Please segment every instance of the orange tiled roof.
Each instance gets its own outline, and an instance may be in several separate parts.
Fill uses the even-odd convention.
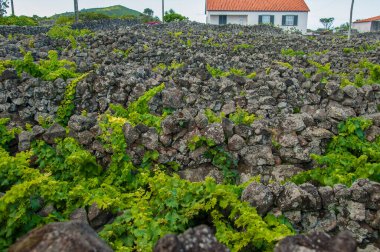
[[[306,12],[310,11],[310,10],[304,0],[206,0],[206,10],[209,11],[293,11]]]
[[[380,21],[380,16],[375,16],[377,17],[367,18],[369,19],[358,20],[353,23],[356,23],[371,22],[374,21]]]

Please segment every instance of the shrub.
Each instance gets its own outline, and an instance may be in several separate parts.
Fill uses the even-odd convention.
[[[237,107],[235,112],[228,115],[228,118],[237,125],[242,124],[249,125],[253,123],[256,118],[254,114],[250,114],[245,110],[239,107]],[[207,118],[209,123],[221,123],[222,119],[226,117],[224,113],[222,112],[218,115],[215,113],[210,109],[206,109],[205,114]]]
[[[24,60],[16,60],[12,62],[12,66],[15,67],[16,71],[20,74],[24,72],[28,73],[34,77],[40,78],[44,80],[52,81],[62,77],[65,80],[72,78],[78,77],[78,73],[76,73],[76,63],[66,60],[58,60],[58,53],[55,51],[49,51],[47,60],[41,60],[37,63],[35,63],[30,51],[24,55]]]
[[[254,47],[253,45],[245,44],[238,44],[240,45],[235,45],[233,49],[234,52],[236,52],[242,49],[247,49],[254,48]]]
[[[294,50],[290,48],[288,49],[283,49],[281,50],[281,54],[285,56],[291,56],[293,57],[298,56],[302,56],[306,55],[306,53],[302,51],[294,51]]]
[[[180,21],[187,20],[188,18],[184,16],[183,16],[180,14],[173,12],[175,11],[171,9],[171,10],[168,11],[170,12],[165,12],[164,18],[164,22],[168,22],[167,23],[175,21]]]
[[[61,26],[55,25],[48,31],[47,35],[52,38],[55,39],[70,39],[71,37],[75,38],[80,37],[82,37],[86,35],[92,34],[92,32],[90,30],[84,29],[79,30],[75,29],[73,29],[68,25]]]
[[[149,126],[156,125],[147,123],[144,119],[155,117],[149,113],[148,101],[156,94],[162,90],[163,85],[150,90],[136,101],[131,103],[127,109],[122,109],[100,116],[99,125],[102,131],[100,139],[108,152],[112,153],[110,165],[104,170],[97,164],[95,155],[85,150],[72,138],[57,140],[56,144],[52,146],[40,141],[32,144],[32,150],[12,156],[0,146],[0,191],[7,192],[0,200],[0,250],[5,250],[19,237],[36,227],[51,222],[68,220],[71,213],[78,208],[87,208],[95,203],[100,209],[111,212],[117,216],[113,222],[105,226],[99,234],[115,251],[152,251],[157,240],[167,234],[181,232],[201,221],[207,221],[215,227],[217,239],[234,251],[261,250],[272,250],[275,243],[286,236],[294,234],[293,230],[287,226],[281,218],[276,218],[270,214],[263,218],[247,203],[240,200],[244,186],[218,184],[210,178],[203,182],[194,183],[181,179],[176,175],[170,176],[161,170],[165,167],[177,167],[179,164],[153,164],[159,161],[159,153],[155,151],[145,153],[143,163],[140,167],[135,167],[126,153],[126,144],[122,128],[126,122],[145,123]],[[209,141],[204,141],[211,146],[209,154],[213,164],[219,167],[231,168],[235,166],[232,156]],[[38,212],[46,205],[53,205],[55,209],[48,217],[39,216]],[[33,155],[33,168],[30,167],[30,161]]]
[[[8,17],[0,17],[0,25],[7,25],[26,26],[37,26],[38,24],[39,23],[32,18],[25,16],[10,16]]]
[[[312,158],[323,167],[314,169],[298,174],[291,179],[296,183],[299,184],[309,181],[317,182],[322,185],[332,186],[336,184],[344,184],[350,186],[356,180],[360,178],[368,178],[375,181],[380,182],[380,138],[372,142],[367,141],[365,137],[365,130],[369,128],[373,123],[369,120],[358,118],[352,118],[338,125],[339,134],[329,143],[326,154],[322,156],[312,155]]]

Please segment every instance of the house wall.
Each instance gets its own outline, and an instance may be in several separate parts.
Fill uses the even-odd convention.
[[[257,25],[259,21],[259,15],[275,15],[274,21],[274,25],[280,27],[284,29],[296,28],[306,34],[307,30],[308,12],[248,12],[226,11],[206,11],[206,23],[210,24],[219,25],[219,15],[227,15],[227,24],[240,24],[240,17],[246,18],[247,22],[242,25]],[[298,15],[298,26],[282,26],[282,15]]]
[[[352,28],[358,30],[360,32],[370,32],[371,30],[371,22],[365,22],[363,23],[354,23],[352,24]]]

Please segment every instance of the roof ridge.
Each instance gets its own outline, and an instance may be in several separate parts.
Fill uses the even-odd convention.
[[[309,12],[310,10],[304,0],[264,0],[266,1],[260,0],[206,0],[206,10],[209,11],[278,11],[282,11],[287,12],[291,11],[298,12]]]

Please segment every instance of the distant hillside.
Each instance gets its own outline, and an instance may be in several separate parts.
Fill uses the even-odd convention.
[[[113,6],[101,8],[97,8],[83,9],[79,11],[82,12],[88,12],[99,13],[107,15],[113,17],[133,16],[138,16],[143,14],[139,12],[120,5],[115,5],[117,6]],[[73,15],[73,12],[65,12],[67,13],[57,14],[52,17],[67,16]]]

